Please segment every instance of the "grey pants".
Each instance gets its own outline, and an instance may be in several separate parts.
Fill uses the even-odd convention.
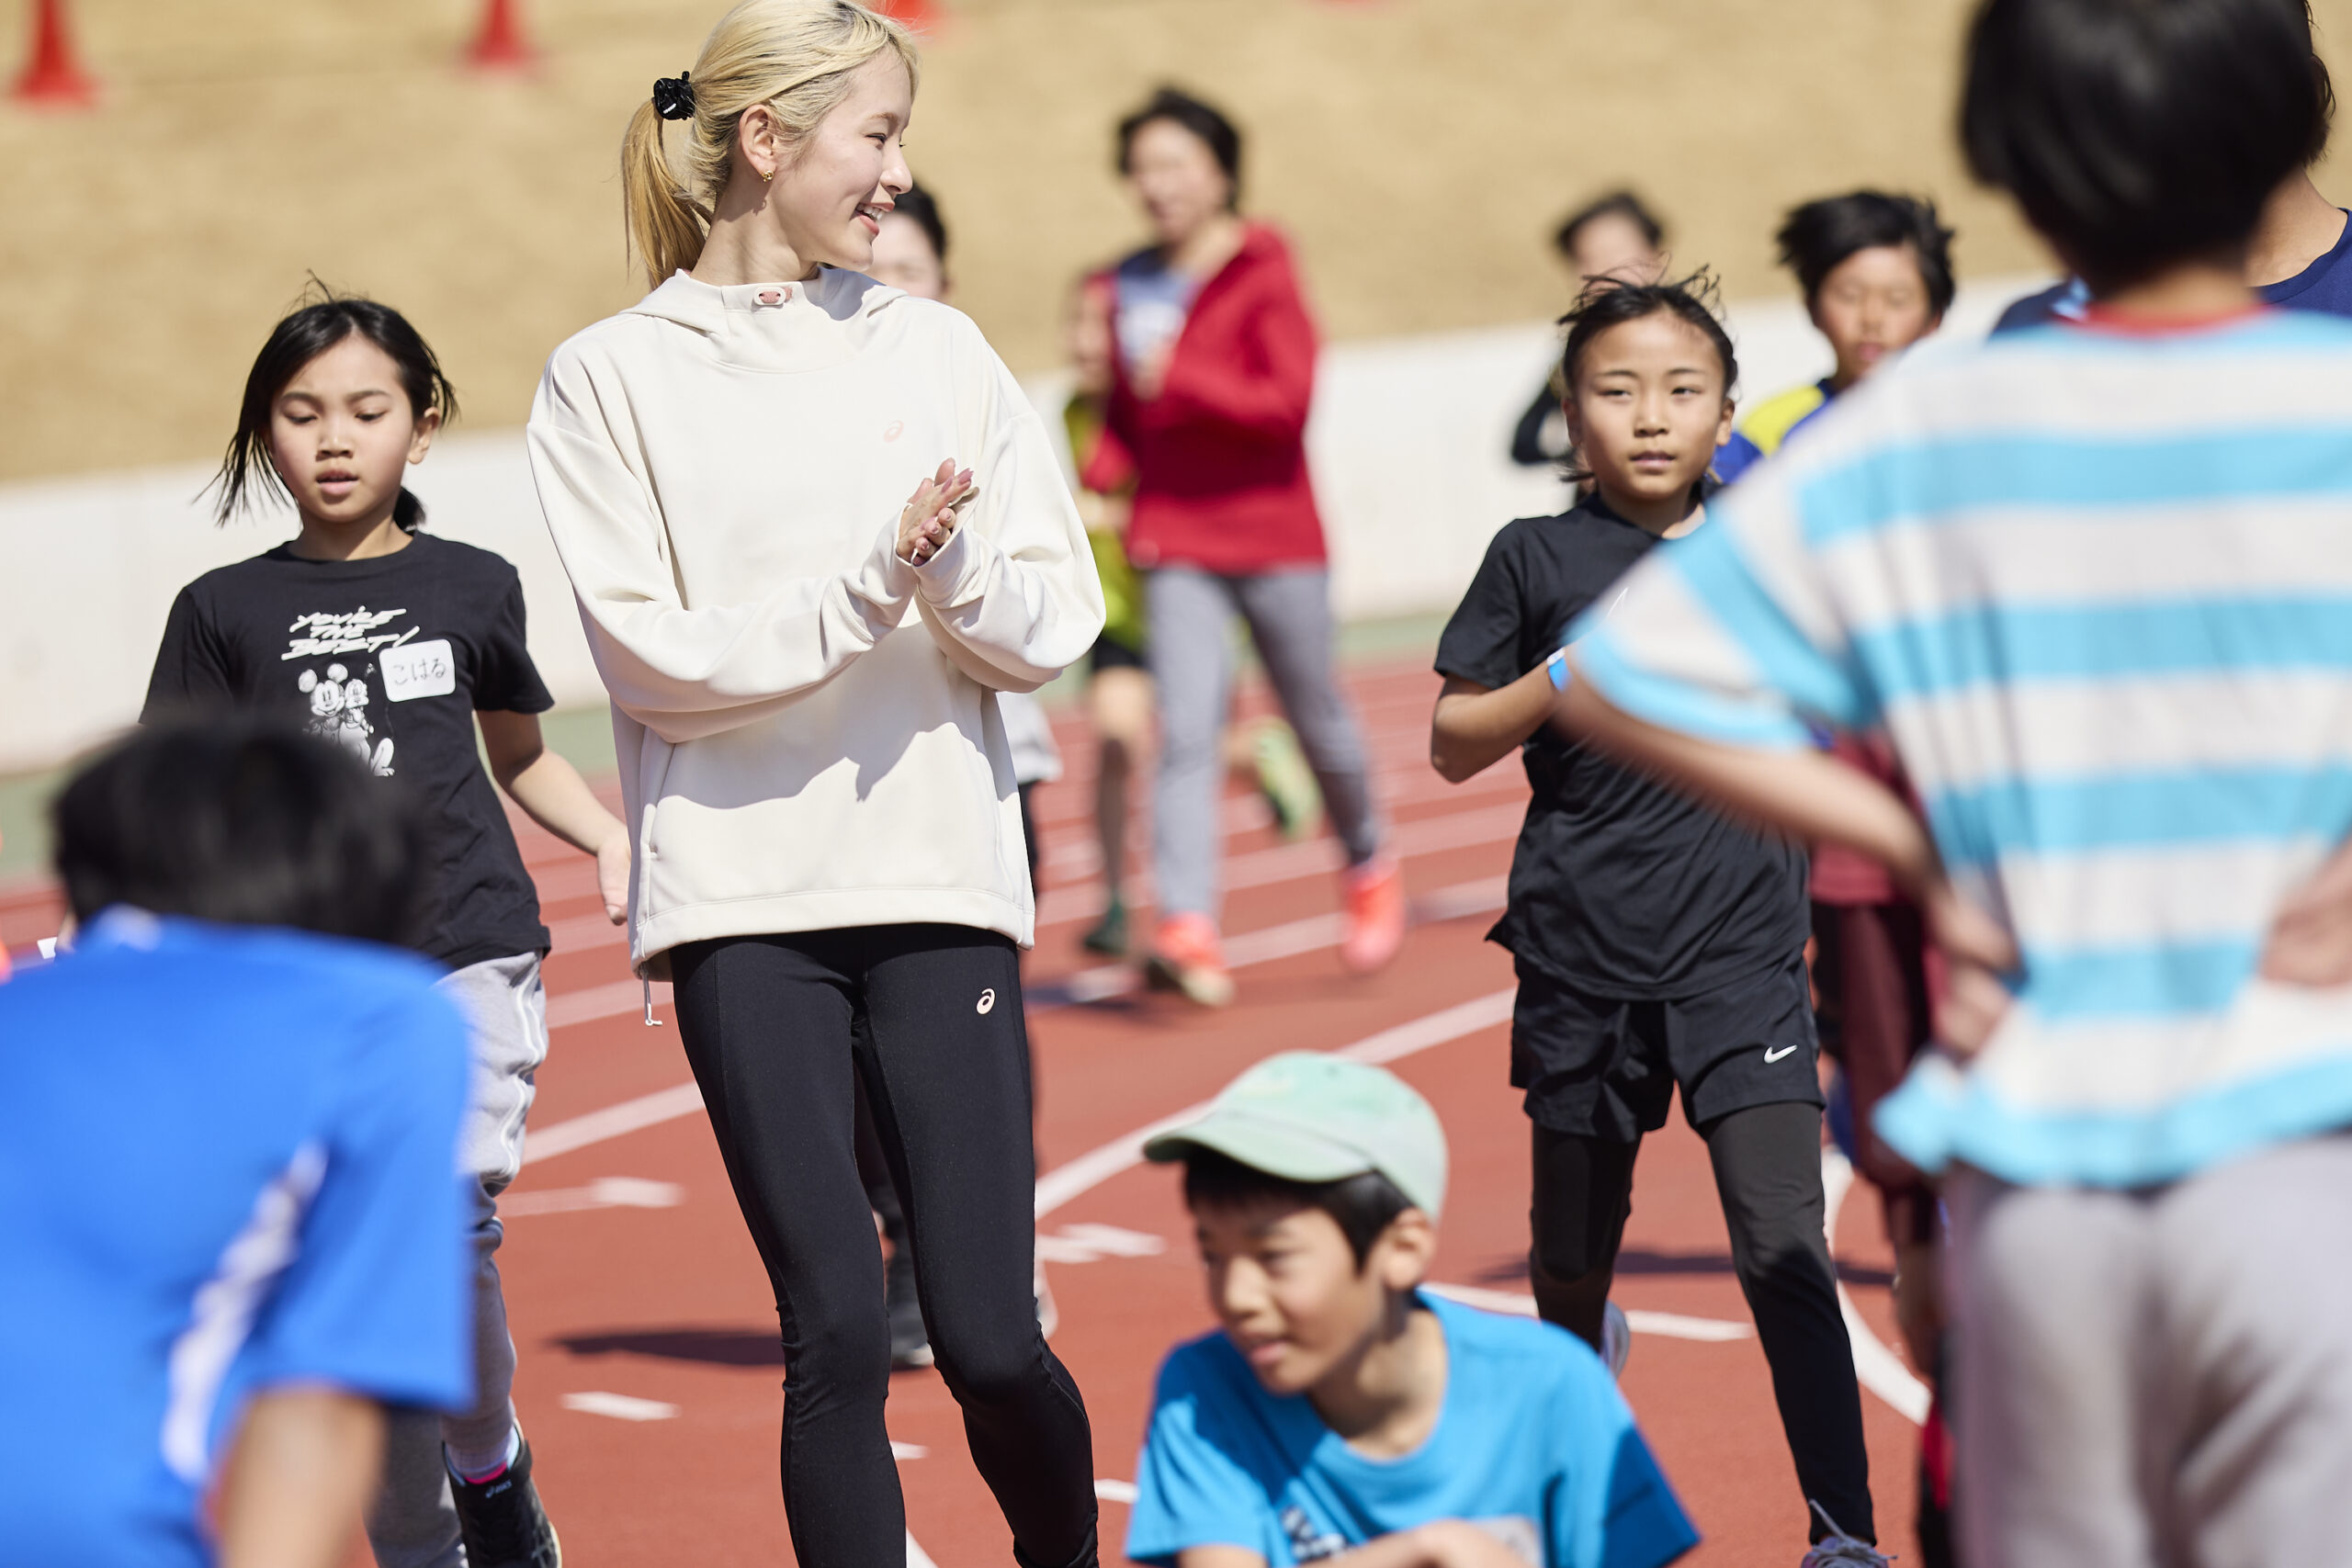
[[[2227,1162],[2166,1187],[2128,1191],[2013,1187],[1970,1170],[1948,1183],[1953,1240],[1950,1292],[1955,1330],[1958,1543],[1969,1568],[2281,1568],[2345,1561],[2352,1547],[2352,1134],[2283,1145]]]
[[[1221,739],[1229,704],[1232,658],[1227,628],[1237,612],[1244,618],[1275,693],[1317,776],[1330,819],[1352,865],[1373,858],[1381,835],[1373,807],[1363,750],[1355,722],[1340,695],[1332,663],[1333,633],[1325,569],[1312,567],[1232,577],[1179,564],[1155,569],[1148,577],[1148,656],[1163,727],[1154,820],[1154,872],[1160,913],[1216,914],[1220,841],[1218,807],[1225,771]]]
[[[514,1424],[510,1394],[515,1362],[494,1255],[503,1235],[494,1201],[522,1168],[525,1122],[535,1093],[534,1076],[548,1047],[539,955],[527,953],[481,962],[446,976],[438,985],[468,1017],[473,1058],[471,1090],[459,1145],[460,1171],[476,1179],[474,1357],[477,1394],[474,1409],[455,1416],[413,1410],[393,1411],[387,1427],[384,1483],[366,1520],[369,1541],[379,1568],[462,1568],[466,1562],[443,1456],[443,1443],[459,1451],[483,1451],[503,1445]]]

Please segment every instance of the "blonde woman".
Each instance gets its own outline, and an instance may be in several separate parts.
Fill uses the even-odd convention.
[[[690,72],[660,82],[629,126],[621,160],[629,232],[656,286],[645,300],[566,343],[550,359],[528,430],[537,486],[613,705],[628,823],[641,863],[630,894],[633,962],[642,975],[674,978],[680,1032],[743,1212],[774,1283],[788,1370],[781,1471],[794,1551],[806,1568],[903,1563],[903,1508],[882,1415],[890,1369],[878,1247],[853,1150],[854,1082],[866,1087],[922,1265],[922,1303],[939,1369],[963,1409],[972,1451],[1030,1568],[1095,1562],[1091,1442],[1079,1390],[1041,1337],[1034,1307],[1030,1100],[1017,953],[1035,923],[1016,794],[996,692],[1032,690],[1087,650],[1103,620],[1100,584],[1047,437],[1004,367],[965,316],[863,276],[883,219],[911,183],[900,148],[917,81],[915,51],[900,26],[846,0],[749,0],[722,17]]]

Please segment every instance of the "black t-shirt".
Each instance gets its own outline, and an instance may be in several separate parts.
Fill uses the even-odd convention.
[[[288,546],[204,575],[182,591],[172,607],[147,694],[142,723],[192,711],[233,707],[282,713],[350,750],[381,777],[401,781],[424,808],[435,864],[435,911],[424,953],[452,968],[548,947],[548,936],[506,817],[476,748],[475,710],[540,713],[554,705],[526,650],[524,599],[515,568],[493,553],[422,533],[395,554],[336,563],[299,558]]]
[[[1521,746],[1532,795],[1514,854],[1506,914],[1488,935],[1523,962],[1581,991],[1631,1000],[1692,996],[1788,963],[1801,951],[1808,931],[1805,856],[1793,842],[1760,837],[1637,773],[1566,739],[1547,724]],[[1500,531],[1441,639],[1434,667],[1439,672],[1498,689],[1534,670],[1564,643],[1570,621],[1603,595],[1657,541],[1591,497],[1563,515],[1517,520]]]

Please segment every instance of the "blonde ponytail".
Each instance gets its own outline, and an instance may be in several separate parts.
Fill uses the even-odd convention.
[[[671,160],[661,115],[650,99],[638,107],[626,131],[621,152],[621,179],[628,239],[654,285],[697,262],[717,202],[731,174],[736,133],[741,115],[754,105],[767,104],[791,141],[806,137],[847,94],[851,73],[884,52],[896,52],[914,84],[919,67],[911,36],[901,24],[851,0],[742,0],[719,20],[688,73],[694,112],[681,123],[683,176]]]

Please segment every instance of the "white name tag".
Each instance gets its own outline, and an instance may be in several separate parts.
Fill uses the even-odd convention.
[[[452,694],[455,690],[455,663],[450,643],[444,638],[386,649],[378,657],[387,700],[396,702]]]

